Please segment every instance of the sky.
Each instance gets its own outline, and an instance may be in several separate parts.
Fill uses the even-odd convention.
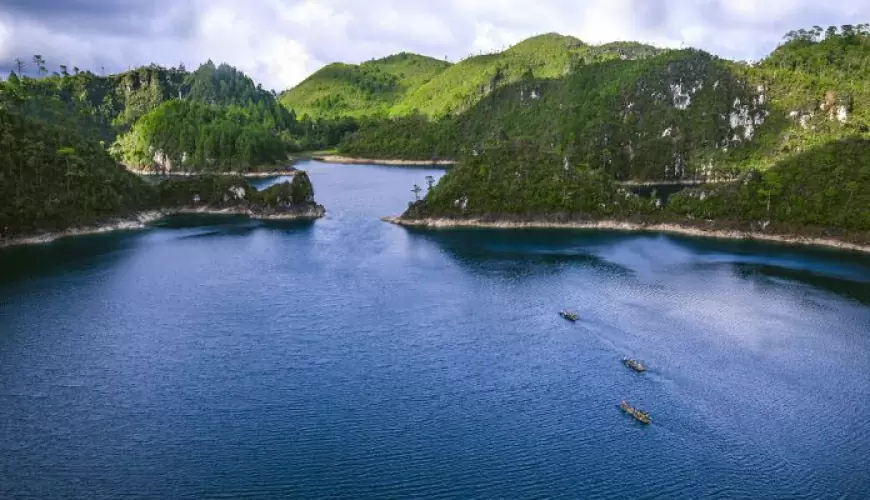
[[[550,32],[572,35],[591,43],[630,39],[664,47],[693,46],[730,59],[757,60],[775,48],[785,33],[793,29],[870,22],[870,0],[328,0],[0,0],[0,70],[5,76],[16,57],[29,61],[35,53],[43,56],[52,70],[61,64],[93,71],[117,72],[152,63],[168,66],[182,64],[191,69],[209,59],[234,65],[268,88],[280,91],[293,86],[324,65],[336,61],[356,63],[402,51],[414,52],[455,62],[469,55],[503,49],[532,35]]]

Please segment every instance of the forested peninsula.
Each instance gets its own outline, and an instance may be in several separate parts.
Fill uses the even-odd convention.
[[[812,243],[861,249],[870,247],[870,26],[846,26],[793,31],[766,59],[751,63],[728,61],[697,50],[661,50],[632,43],[593,47],[573,39],[551,35],[534,38],[499,54],[484,57],[493,64],[487,79],[460,100],[430,100],[411,114],[364,124],[339,147],[347,155],[406,158],[457,158],[459,163],[393,222],[414,226],[591,227],[668,230],[694,234]],[[550,56],[544,61],[515,56],[526,43],[549,47]],[[471,80],[485,59],[460,62],[443,73],[465,66]],[[561,73],[545,63],[562,60]],[[414,99],[435,91],[421,88]]]
[[[181,68],[146,67],[118,75],[101,76],[61,66],[60,71],[50,76],[42,56],[34,56],[31,65],[38,75],[25,77],[23,60],[0,87],[0,245],[49,240],[57,236],[139,226],[155,218],[179,212],[238,213],[264,218],[310,219],[322,216],[325,210],[314,201],[314,189],[308,176],[290,167],[289,155],[302,148],[326,145],[330,128],[309,119],[299,120],[269,93],[231,66],[206,63],[192,73]],[[259,174],[295,173],[293,180],[259,192],[242,176]],[[131,171],[160,174],[161,182],[147,182]]]

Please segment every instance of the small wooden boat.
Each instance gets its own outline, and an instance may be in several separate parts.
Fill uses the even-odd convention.
[[[566,310],[563,310],[559,312],[560,316],[565,319],[572,322],[576,322],[578,319],[578,315],[574,313],[572,313]]]
[[[640,373],[646,371],[646,368],[640,361],[628,358],[623,358],[623,362],[626,366],[635,371]]]
[[[645,412],[638,409],[631,407],[624,399],[620,403],[620,407],[622,411],[626,412],[638,421],[644,424],[651,424],[651,418],[649,414]]]

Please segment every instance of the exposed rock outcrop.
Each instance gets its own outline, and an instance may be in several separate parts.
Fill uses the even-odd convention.
[[[178,213],[201,213],[244,214],[255,218],[272,219],[315,219],[325,215],[325,208],[314,201],[314,188],[306,172],[298,171],[293,180],[277,184],[262,191],[257,190],[242,177],[227,177],[209,176],[168,179],[158,186],[161,204],[166,211]]]

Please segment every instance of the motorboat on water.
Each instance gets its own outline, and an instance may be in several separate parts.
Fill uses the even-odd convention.
[[[623,363],[629,368],[635,371],[640,373],[646,371],[645,365],[641,362],[637,360],[628,358],[624,358]]]
[[[636,408],[632,407],[624,400],[622,400],[619,405],[621,410],[627,413],[640,422],[644,424],[651,424],[651,418],[649,414]]]
[[[578,319],[578,315],[575,313],[570,312],[566,310],[561,310],[559,313],[560,316],[565,319],[572,322],[576,322]]]

